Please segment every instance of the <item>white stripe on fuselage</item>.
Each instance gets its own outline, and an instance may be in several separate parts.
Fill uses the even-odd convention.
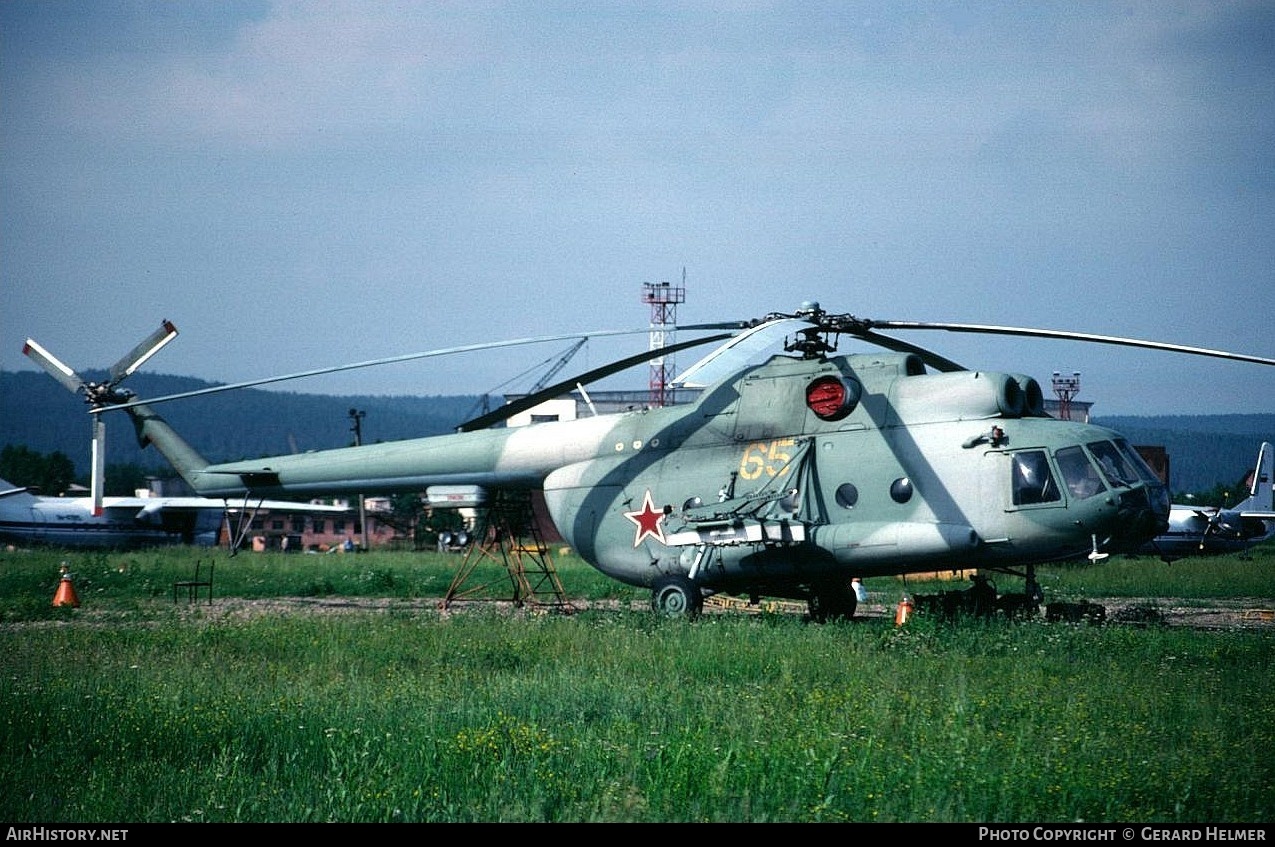
[[[538,469],[545,475],[559,468],[629,449],[633,446],[616,440],[616,433],[623,430],[621,423],[628,413],[564,421],[543,423],[512,429],[497,461],[497,471],[515,473]]]

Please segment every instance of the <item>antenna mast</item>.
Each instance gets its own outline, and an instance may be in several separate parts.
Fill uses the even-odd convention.
[[[654,351],[660,350],[674,341],[676,321],[676,306],[685,300],[685,288],[686,272],[683,268],[681,285],[676,287],[667,282],[643,284],[643,302],[651,305],[650,338],[649,350]],[[667,401],[667,385],[673,373],[672,357],[660,356],[651,360],[649,389],[650,393],[650,406],[655,407],[664,407]]]

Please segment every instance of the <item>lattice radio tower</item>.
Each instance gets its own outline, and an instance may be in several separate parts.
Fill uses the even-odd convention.
[[[662,349],[673,342],[675,333],[677,304],[684,302],[686,272],[684,267],[681,286],[672,286],[669,282],[643,283],[643,302],[651,305],[650,339],[649,348],[653,352]],[[660,356],[651,360],[649,389],[650,393],[650,406],[663,408],[667,401],[667,385],[673,374],[673,363],[671,357]]]
[[[1075,372],[1067,378],[1059,372],[1053,372],[1052,379],[1053,390],[1058,400],[1058,417],[1062,420],[1071,420],[1071,400],[1078,394],[1080,385],[1080,372]]]

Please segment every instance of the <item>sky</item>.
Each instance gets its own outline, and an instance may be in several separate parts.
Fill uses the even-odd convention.
[[[30,336],[75,370],[109,367],[167,318],[181,333],[145,370],[231,383],[492,341],[627,329],[633,334],[593,338],[558,378],[646,349],[653,308],[643,301],[644,283],[685,284],[678,324],[750,319],[817,301],[827,311],[885,320],[989,324],[1131,337],[1275,358],[1275,4],[1268,2],[817,2],[362,2],[0,0],[0,370],[34,370],[21,347]],[[1275,366],[1071,341],[903,331],[895,334],[975,369],[1031,374],[1051,397],[1051,374],[1081,374],[1078,395],[1097,415],[1275,412]],[[568,351],[567,340],[390,364],[275,384],[279,390],[345,394],[471,394],[523,390]],[[599,386],[647,388],[647,366]],[[689,366],[698,355],[681,352],[670,367]]]

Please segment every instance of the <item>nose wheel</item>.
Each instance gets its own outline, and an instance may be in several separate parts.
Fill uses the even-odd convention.
[[[703,610],[703,595],[699,587],[686,577],[679,575],[667,575],[657,579],[652,588],[652,607],[655,612],[671,617],[697,617]]]

